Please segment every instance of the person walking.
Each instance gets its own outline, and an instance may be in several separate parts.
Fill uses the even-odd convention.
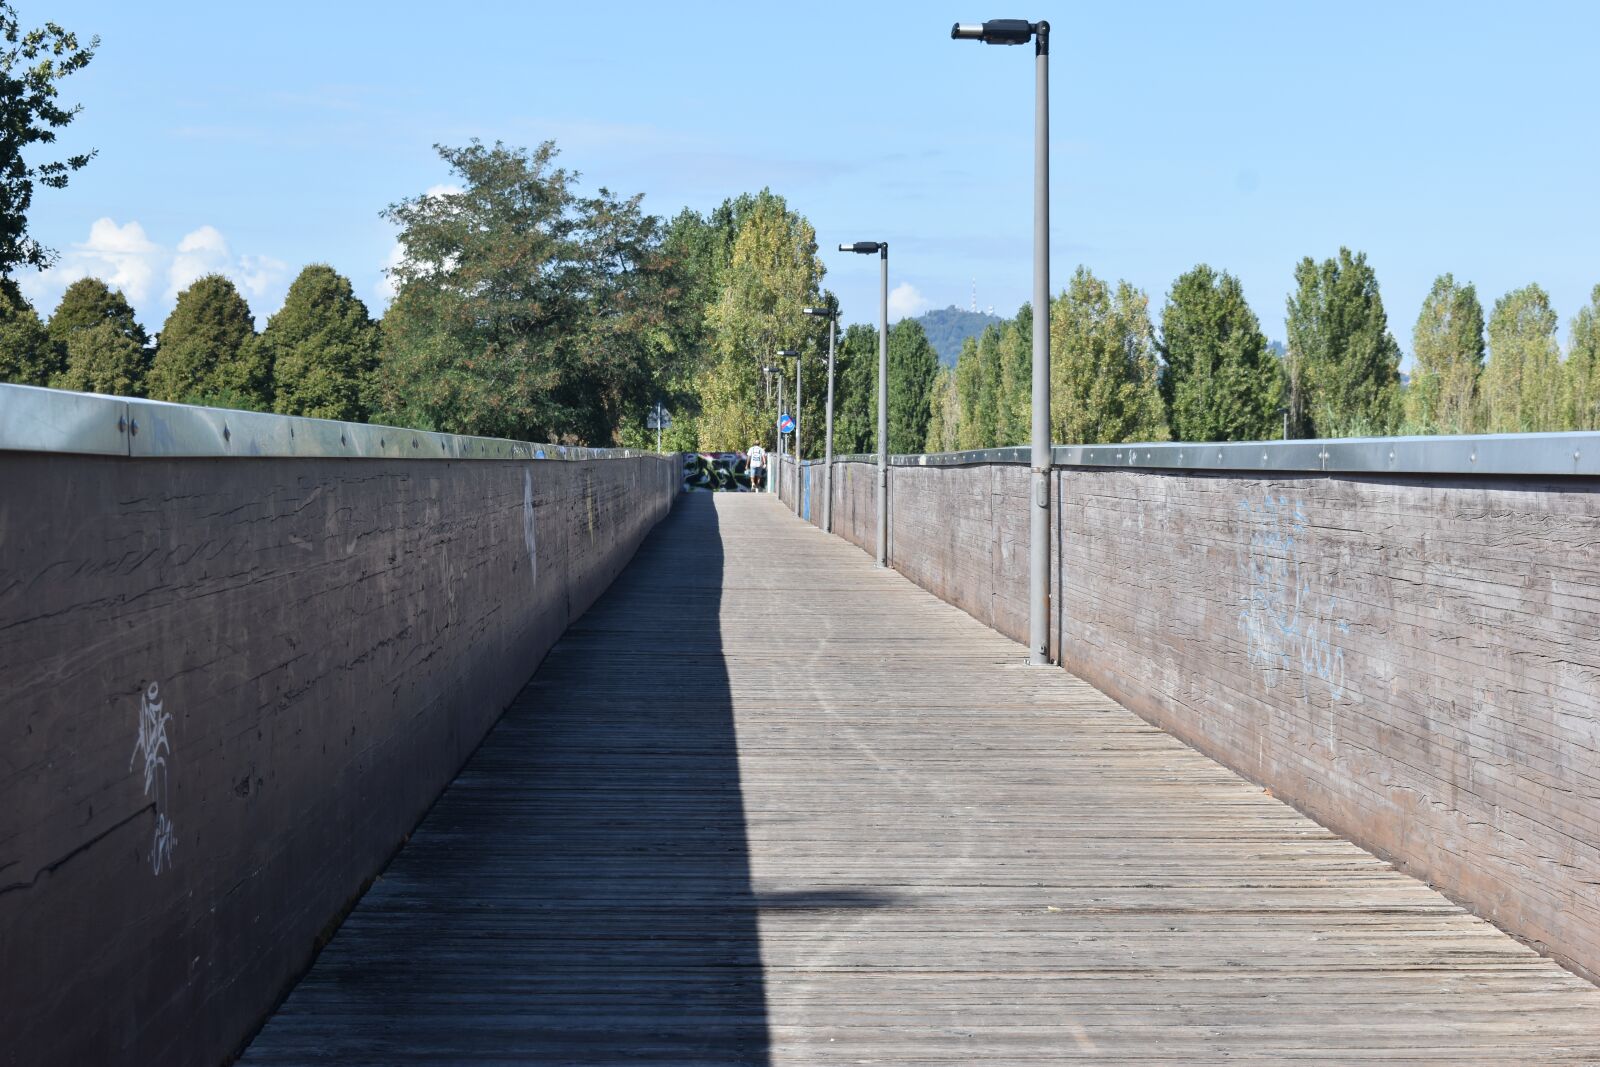
[[[756,491],[760,491],[765,488],[766,480],[766,453],[762,446],[758,443],[751,446],[747,452],[747,467],[749,472],[751,488]]]

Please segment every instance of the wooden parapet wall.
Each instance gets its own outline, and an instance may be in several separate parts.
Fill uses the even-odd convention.
[[[682,458],[638,456],[561,462],[527,459],[149,458],[0,451],[0,730],[8,749],[0,770],[0,1063],[217,1065],[236,1051],[312,956],[317,943],[408,834],[566,627],[605,589],[679,492]]]
[[[1497,475],[1213,472],[1065,466],[1054,473],[1051,640],[1060,662],[1125,705],[1594,980],[1600,971],[1600,603],[1600,478]],[[890,473],[890,565],[1010,637],[1027,639],[1026,468],[1010,464],[892,466]],[[869,463],[837,464],[833,532],[872,551],[875,470]]]

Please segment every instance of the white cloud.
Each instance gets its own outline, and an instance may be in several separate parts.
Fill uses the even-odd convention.
[[[289,273],[288,264],[266,255],[234,255],[221,231],[207,224],[185,234],[173,248],[151,240],[137,220],[120,225],[108,217],[93,222],[87,241],[70,245],[53,269],[24,278],[23,289],[43,317],[50,313],[68,284],[85,277],[96,277],[124,293],[138,311],[147,328],[157,330],[179,292],[207,273],[220,273],[232,279],[251,304],[260,324],[281,304]],[[164,278],[168,284],[158,292],[158,280]]]
[[[229,264],[230,254],[226,241],[218,230],[208,224],[185,235],[180,241],[168,269],[169,283],[166,294],[167,300],[173,300],[199,278],[212,273],[223,273]]]
[[[73,244],[62,256],[58,265],[45,275],[34,278],[28,288],[34,292],[59,294],[68,284],[85,277],[99,277],[113,287],[120,289],[135,303],[148,298],[165,256],[164,250],[150,240],[139,223],[131,221],[121,227],[109,218],[101,218],[92,223],[87,241]],[[49,308],[42,308],[41,313],[48,313]]]
[[[453,184],[436,184],[425,190],[425,196],[435,198],[457,195],[465,192],[464,188]]]
[[[239,257],[235,265],[227,272],[254,303],[264,304],[276,297],[275,303],[281,303],[282,294],[286,291],[290,269],[288,263],[263,254],[258,256],[244,255]]]
[[[405,262],[404,248],[397,239],[392,245],[382,267],[382,275],[374,287],[374,291],[380,302],[385,305],[396,296],[396,286],[391,273]]]
[[[888,297],[889,319],[897,321],[902,318],[913,317],[928,309],[932,305],[910,282],[902,282],[890,291]]]

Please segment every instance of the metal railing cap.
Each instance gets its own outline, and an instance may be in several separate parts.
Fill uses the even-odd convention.
[[[530,459],[575,460],[621,458],[658,455],[644,450],[555,445],[350,422],[163,402],[0,383],[0,450],[174,458],[228,457],[255,458],[450,459]]]
[[[1369,473],[1456,475],[1486,474],[1543,476],[1600,475],[1600,431],[1546,433],[1344,438],[1239,442],[1158,442],[1052,446],[1053,466],[1200,470],[1205,471]],[[932,454],[893,455],[889,461],[892,466],[948,467],[981,464],[1028,465],[1031,451],[1025,446]],[[837,462],[877,464],[876,453],[835,456]]]

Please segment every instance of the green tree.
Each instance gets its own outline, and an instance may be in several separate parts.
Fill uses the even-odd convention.
[[[533,151],[472,142],[465,148],[435,147],[465,188],[459,193],[417,196],[389,206],[383,216],[399,226],[403,260],[391,273],[399,293],[383,319],[379,417],[425,428],[549,441],[605,444],[658,397],[669,271],[659,252],[659,223],[640,209],[640,198],[619,199],[602,187],[593,198],[577,194],[577,175],[554,165],[558,149],[548,140]]]
[[[908,317],[896,323],[889,333],[889,447],[892,454],[920,453],[927,441],[933,389],[940,367],[938,354],[929,341],[920,323]]]
[[[259,338],[260,357],[273,368],[273,410],[279,413],[345,420],[363,420],[367,415],[366,395],[378,354],[379,332],[364,303],[355,296],[350,281],[325,264],[313,264],[303,269],[289,288],[283,308],[272,316]]]
[[[82,106],[62,107],[58,102],[58,82],[86,66],[92,60],[98,37],[81,46],[76,35],[49,21],[40,29],[23,31],[11,4],[0,4],[0,34],[5,40],[0,49],[0,277],[10,279],[18,267],[46,268],[56,259],[54,252],[29,235],[27,219],[36,185],[52,188],[66,187],[72,173],[86,165],[95,152],[82,153],[42,163],[30,163],[24,158],[33,144],[53,144],[59,130],[71,124]]]
[[[1269,350],[1257,318],[1246,302],[1239,280],[1202,264],[1180,276],[1173,284],[1163,311],[1159,350],[1166,364],[1161,383],[1173,437],[1185,441],[1221,441],[1258,440],[1278,436],[1278,412],[1283,390],[1281,365]]]
[[[231,281],[222,275],[212,274],[200,278],[180,294],[159,335],[157,348],[148,379],[149,394],[153,399],[264,411],[271,409],[271,365],[255,338],[252,312]]]
[[[1559,347],[1555,336],[1559,320],[1545,292],[1536,283],[1510,292],[1496,302],[1488,324],[1489,358],[1482,380],[1489,432],[1500,433],[1553,431],[1562,427],[1563,403]]]
[[[1067,443],[1107,443],[1168,440],[1168,434],[1158,382],[1158,362],[1145,294],[1120,281],[1115,291],[1080,265],[1065,292],[1052,305],[1052,440]]]
[[[743,214],[717,299],[706,311],[714,364],[702,378],[700,432],[700,447],[707,450],[743,449],[755,440],[772,441],[772,420],[763,413],[760,367],[778,350],[802,350],[811,373],[809,395],[816,399],[822,380],[816,368],[826,362],[816,357],[824,321],[803,316],[802,307],[821,303],[820,284],[824,269],[818,258],[814,228],[803,217],[790,210],[783,198],[764,189]],[[814,426],[820,421],[801,414],[802,419]],[[792,380],[787,391],[792,400]]]
[[[1567,382],[1566,394],[1568,407],[1566,428],[1577,430],[1600,430],[1600,285],[1591,292],[1591,302],[1571,321],[1569,351],[1565,366]]]
[[[959,449],[964,450],[992,447],[996,436],[997,393],[996,384],[1000,329],[990,325],[975,339],[969,338],[963,342],[954,371],[954,385],[960,415],[956,435]]]
[[[149,367],[149,351],[111,321],[107,320],[93,326],[74,330],[67,341],[67,368],[51,382],[57,388],[122,396],[142,396]]]
[[[876,401],[878,354],[878,333],[877,328],[862,324],[852,324],[843,332],[836,354],[838,380],[835,407],[835,454],[862,454],[876,451]]]
[[[61,369],[65,368],[68,347],[73,333],[109,322],[122,334],[143,349],[149,344],[148,334],[137,320],[134,310],[120,290],[113,290],[99,278],[82,278],[73,282],[67,287],[49,321],[48,330],[51,342],[55,346]]]
[[[959,398],[955,390],[953,369],[940,366],[930,397],[930,417],[927,440],[922,450],[931,453],[949,452],[958,450],[958,433],[960,422]]]
[[[1390,335],[1376,277],[1363,254],[1341,247],[1337,257],[1317,263],[1307,256],[1295,268],[1296,292],[1287,299],[1287,318],[1291,432],[1297,435],[1340,436],[1388,433],[1400,417],[1398,345]]]
[[[0,381],[30,385],[45,385],[65,368],[43,324],[35,311],[10,279],[0,279]]]
[[[1473,285],[1458,286],[1451,274],[1437,276],[1420,312],[1413,333],[1414,368],[1405,395],[1406,422],[1413,432],[1473,433],[1479,378],[1483,368],[1485,352],[1483,311]]]
[[[1003,447],[1023,445],[1031,440],[1032,353],[1032,307],[1025,302],[1014,319],[1001,324],[999,355],[1001,377],[994,440],[994,445]]]

